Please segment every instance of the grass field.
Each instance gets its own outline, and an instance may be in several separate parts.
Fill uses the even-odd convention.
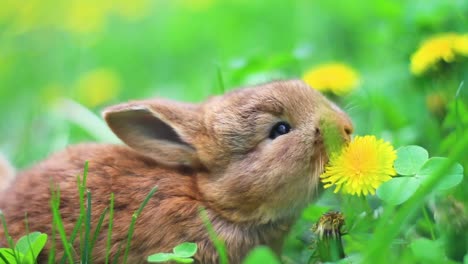
[[[100,112],[105,106],[133,99],[159,97],[192,102],[197,102],[235,88],[280,79],[302,79],[320,89],[347,112],[353,121],[356,135],[373,135],[390,143],[395,149],[416,144],[428,151],[428,157],[447,157],[425,167],[429,180],[414,188],[406,182],[389,191],[408,198],[399,202],[385,195],[352,196],[327,190],[317,202],[306,209],[288,239],[284,249],[284,258],[287,263],[307,263],[315,248],[311,228],[321,215],[329,210],[340,210],[345,217],[344,251],[350,263],[468,263],[468,190],[466,174],[468,160],[468,2],[455,0],[401,1],[321,1],[298,1],[134,0],[97,1],[5,0],[0,7],[0,129],[0,151],[18,168],[25,168],[70,144],[87,141],[117,142],[100,117]],[[409,162],[420,149],[398,150],[400,161]],[[419,176],[427,156],[411,173],[405,174],[397,167],[398,176]]]

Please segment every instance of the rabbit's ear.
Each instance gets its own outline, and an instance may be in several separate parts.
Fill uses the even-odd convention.
[[[129,146],[142,154],[150,157],[159,162],[169,165],[199,166],[199,161],[195,147],[191,144],[194,136],[198,134],[200,125],[199,118],[196,105],[160,100],[150,100],[146,101],[140,101],[108,107],[102,114],[111,130],[123,141]]]

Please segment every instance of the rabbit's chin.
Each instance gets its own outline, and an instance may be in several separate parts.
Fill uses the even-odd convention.
[[[283,221],[288,219],[295,220],[306,207],[320,196],[324,189],[320,182],[320,176],[324,171],[327,163],[329,159],[324,148],[318,145],[316,152],[310,157],[310,164],[307,170],[298,173],[298,177],[294,177],[296,180],[289,185],[284,187],[280,195],[283,199],[278,199],[275,206],[267,205],[264,207],[260,205],[258,212],[261,223]]]
[[[313,185],[315,189],[314,190],[314,198],[318,198],[324,191],[323,185],[322,184],[320,180],[320,175],[322,175],[329,160],[328,155],[324,152],[320,152],[320,154],[316,157],[314,161],[315,163],[314,171],[311,173],[313,174],[312,178],[314,179],[314,183]]]
[[[302,178],[307,180],[304,183],[296,182],[296,186],[292,187],[297,192],[290,192],[291,197],[288,197],[289,203],[285,204],[282,204],[281,208],[276,207],[274,212],[266,212],[263,214],[264,218],[263,221],[268,220],[273,222],[278,221],[283,221],[289,219],[294,221],[307,206],[313,202],[323,193],[324,189],[320,182],[320,176],[324,171],[329,158],[324,152],[316,152],[318,153],[311,158],[311,169],[308,170]]]

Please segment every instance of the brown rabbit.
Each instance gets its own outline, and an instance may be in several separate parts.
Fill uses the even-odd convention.
[[[115,255],[120,245],[124,244],[132,215],[140,205],[152,187],[158,186],[158,190],[138,218],[127,263],[145,263],[147,256],[159,252],[168,252],[179,243],[188,241],[197,242],[199,249],[195,257],[197,263],[218,263],[218,255],[199,216],[199,208],[204,207],[218,235],[225,242],[230,263],[239,263],[251,249],[258,245],[267,245],[279,254],[286,234],[301,210],[316,196],[319,184],[319,177],[327,160],[320,125],[323,121],[331,122],[339,128],[343,141],[349,140],[352,126],[346,114],[319,93],[298,80],[273,82],[254,87],[236,90],[222,96],[214,97],[201,104],[189,104],[157,99],[132,102],[111,107],[102,113],[110,128],[127,146],[115,145],[85,144],[73,146],[20,174],[8,189],[0,195],[0,207],[5,214],[11,235],[16,239],[25,233],[24,217],[27,211],[30,230],[51,234],[50,191],[50,178],[57,183],[61,192],[61,211],[66,231],[70,234],[79,213],[76,176],[82,172],[85,161],[90,161],[87,185],[92,195],[93,218],[91,223],[96,226],[99,216],[108,205],[110,194],[115,193],[115,211],[111,253]],[[97,263],[104,263],[107,220],[105,219],[101,235],[95,245],[93,260]],[[47,249],[40,256],[45,260]],[[0,238],[4,243],[4,235],[0,232]]]

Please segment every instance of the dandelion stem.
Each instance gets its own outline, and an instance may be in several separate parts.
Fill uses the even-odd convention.
[[[343,215],[339,212],[329,212],[324,214],[314,226],[312,229],[317,238],[316,244],[317,254],[319,256],[313,255],[309,261],[309,263],[313,263],[315,258],[318,256],[319,262],[334,262],[344,258],[345,256],[341,238],[342,234],[341,230],[344,223],[344,219]]]
[[[436,240],[436,238],[434,228],[427,211],[427,209],[428,208],[424,207],[422,209],[424,217],[428,224],[432,240]]]

